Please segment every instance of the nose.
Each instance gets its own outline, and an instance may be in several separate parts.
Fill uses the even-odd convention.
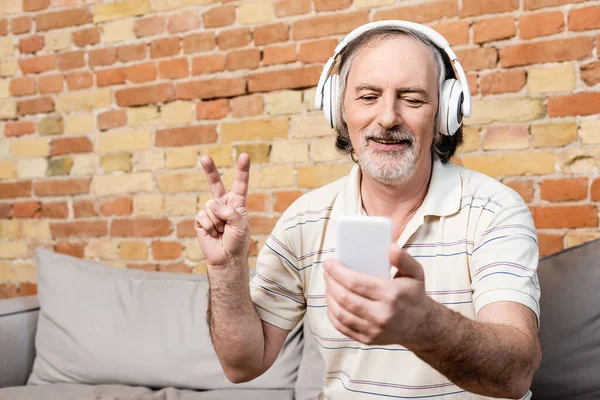
[[[401,124],[400,112],[397,104],[399,100],[395,93],[387,92],[382,95],[380,103],[380,107],[378,115],[378,124],[384,129],[388,130],[396,126]]]

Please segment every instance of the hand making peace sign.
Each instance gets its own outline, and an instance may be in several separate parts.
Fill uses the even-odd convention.
[[[196,216],[194,224],[201,248],[206,257],[207,267],[226,267],[235,265],[240,262],[247,262],[249,244],[250,240],[250,230],[249,219],[246,208],[246,200],[248,189],[250,162],[249,156],[244,153],[239,156],[235,181],[230,192],[226,191],[217,169],[211,157],[207,156],[202,157],[201,162],[214,198],[207,201],[203,209]]]

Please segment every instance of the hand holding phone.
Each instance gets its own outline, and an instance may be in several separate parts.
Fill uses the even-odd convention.
[[[388,253],[392,240],[392,223],[388,218],[368,216],[343,216],[338,219],[337,224],[336,251],[336,259],[347,267],[359,272],[385,279],[390,279],[390,263]]]

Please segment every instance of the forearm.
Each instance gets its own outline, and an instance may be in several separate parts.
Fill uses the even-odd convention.
[[[225,268],[213,269],[209,267],[208,272],[210,283],[208,309],[208,321],[212,342],[220,362],[226,374],[231,381],[238,382],[250,380],[264,372],[265,344],[262,322],[258,316],[251,300],[249,288],[248,264]]]
[[[530,385],[533,374],[539,365],[541,354],[538,342],[519,329],[506,325],[486,323],[472,320],[432,300],[432,311],[427,319],[427,339],[420,345],[415,345],[412,351],[419,357],[460,387],[470,392],[490,397],[519,398],[525,395]]]

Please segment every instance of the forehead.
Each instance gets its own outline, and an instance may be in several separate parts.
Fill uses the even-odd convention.
[[[407,35],[399,35],[373,41],[359,49],[349,71],[348,82],[354,82],[363,81],[380,86],[398,85],[407,86],[418,85],[428,88],[432,86],[436,88],[438,84],[437,65],[431,49],[419,41]]]

